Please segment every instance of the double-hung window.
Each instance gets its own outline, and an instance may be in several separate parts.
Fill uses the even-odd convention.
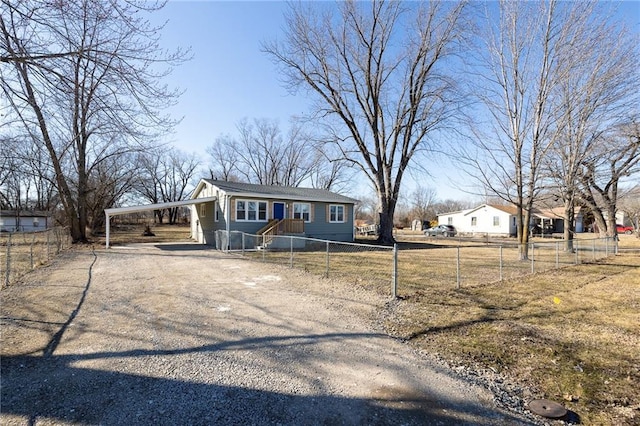
[[[236,221],[267,221],[267,201],[245,200],[236,200]]]
[[[329,222],[331,222],[340,223],[345,222],[345,210],[344,205],[330,205],[329,210]]]
[[[311,206],[309,203],[293,203],[293,219],[302,219],[306,222],[310,222],[311,216],[310,218]]]

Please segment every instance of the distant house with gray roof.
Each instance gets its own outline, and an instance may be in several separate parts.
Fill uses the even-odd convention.
[[[45,230],[53,226],[53,222],[50,213],[41,211],[15,210],[0,210],[0,232],[32,232]]]
[[[201,243],[218,246],[231,244],[230,240],[220,240],[218,231],[226,231],[226,235],[234,235],[235,230],[260,237],[255,238],[257,246],[275,244],[278,235],[291,235],[336,241],[350,242],[354,240],[354,206],[357,200],[324,189],[263,185],[207,179],[201,179],[191,196],[192,201],[203,198],[216,200],[192,205],[191,224],[191,236]],[[238,232],[236,239],[242,235]]]

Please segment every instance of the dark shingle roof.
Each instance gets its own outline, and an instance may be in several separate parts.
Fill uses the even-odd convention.
[[[207,179],[203,180],[225,192],[234,195],[240,195],[245,194],[255,196],[262,196],[266,198],[278,198],[341,203],[354,203],[358,200],[338,194],[327,190],[314,188],[290,187],[267,185],[263,185]]]

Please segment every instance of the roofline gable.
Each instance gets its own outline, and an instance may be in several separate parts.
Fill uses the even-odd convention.
[[[279,200],[321,202],[329,203],[352,204],[356,204],[359,200],[329,191],[315,188],[295,187],[290,187],[271,185],[263,185],[234,182],[221,181],[203,178],[196,187],[192,194],[191,198],[196,198],[206,185],[209,185],[216,189],[222,194],[232,197],[247,197],[263,199],[272,199]]]

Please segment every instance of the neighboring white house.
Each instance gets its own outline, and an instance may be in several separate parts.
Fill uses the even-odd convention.
[[[482,234],[507,236],[516,234],[516,226],[515,219],[516,209],[512,206],[503,206],[484,204],[474,208],[455,212],[446,213],[438,215],[438,220],[439,224],[444,224],[453,225],[460,234],[469,234],[473,235]]]
[[[31,211],[0,210],[0,232],[29,232],[46,230],[47,228],[51,227],[52,221],[50,216],[47,212]]]
[[[478,235],[511,236],[515,236],[517,232],[516,223],[517,210],[515,206],[484,204],[474,208],[461,211],[439,214],[438,219],[439,224],[446,224],[453,225],[459,234]],[[563,208],[536,210],[531,211],[530,229],[535,233],[551,234],[556,233],[562,233],[564,228]],[[576,232],[584,232],[583,215],[581,210],[577,207],[575,219]]]

